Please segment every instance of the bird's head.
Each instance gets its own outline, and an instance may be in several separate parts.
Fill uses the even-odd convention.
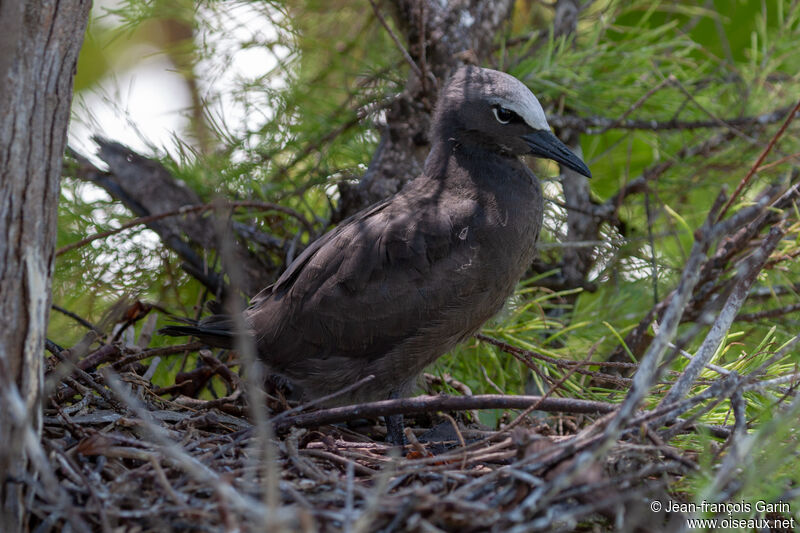
[[[509,155],[518,156],[527,154],[553,160],[587,177],[591,177],[591,172],[582,160],[566,147],[551,131],[542,108],[534,94],[521,82],[513,76],[494,70],[471,66],[467,66],[459,69],[450,79],[442,91],[437,106],[433,129],[434,135],[444,136],[465,145],[477,145]]]

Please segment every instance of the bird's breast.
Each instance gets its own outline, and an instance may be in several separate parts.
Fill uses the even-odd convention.
[[[518,270],[524,262],[526,268],[532,260],[542,221],[542,198],[538,183],[530,182],[510,185],[499,190],[485,193],[479,200],[481,204],[482,220],[473,220],[471,227],[466,228],[467,233],[471,232],[475,242],[483,249],[483,259],[500,265],[512,270]]]
[[[462,309],[474,310],[474,315],[465,316],[465,321],[477,327],[499,310],[533,260],[535,253],[535,247],[542,221],[542,197],[538,182],[528,179],[493,188],[465,190],[469,195],[449,199],[448,206],[451,222],[451,241],[453,245],[448,284],[460,297]]]

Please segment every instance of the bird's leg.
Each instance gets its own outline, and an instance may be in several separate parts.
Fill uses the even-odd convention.
[[[397,446],[402,446],[405,444],[403,414],[398,414],[396,415],[389,415],[385,416],[385,420],[387,429],[387,435],[386,439],[388,443]]]
[[[395,446],[404,446],[405,442],[404,431],[404,423],[402,414],[397,414],[395,415],[388,415],[384,416],[387,429],[386,442]],[[394,390],[389,394],[389,399],[396,399],[401,396],[398,390]]]

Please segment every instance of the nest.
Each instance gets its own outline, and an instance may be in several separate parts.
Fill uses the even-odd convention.
[[[158,387],[149,380],[162,357],[199,349],[198,343],[145,351],[109,344],[77,360],[66,350],[55,350],[48,369],[48,399],[43,422],[43,445],[51,470],[33,485],[32,522],[41,531],[57,529],[116,531],[528,531],[584,528],[671,529],[678,515],[653,512],[647,502],[664,500],[666,488],[697,466],[652,434],[642,439],[609,438],[606,433],[615,405],[556,398],[501,396],[472,396],[464,386],[464,396],[427,396],[397,401],[390,406],[370,404],[335,410],[286,410],[285,401],[241,382],[228,364],[202,350],[195,369],[180,375],[170,387]],[[406,447],[394,447],[384,443],[385,427],[377,413],[393,407],[419,414],[406,418]],[[512,405],[498,430],[470,423],[469,408]],[[222,377],[230,394],[207,402],[196,398],[211,376]],[[629,435],[640,433],[641,419],[629,423]]]

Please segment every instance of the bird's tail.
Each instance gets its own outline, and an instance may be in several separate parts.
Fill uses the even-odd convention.
[[[224,315],[212,315],[198,322],[192,323],[192,325],[173,325],[165,327],[159,330],[159,334],[171,336],[191,336],[195,337],[211,346],[222,348],[232,348],[234,343],[234,323],[230,316]]]

